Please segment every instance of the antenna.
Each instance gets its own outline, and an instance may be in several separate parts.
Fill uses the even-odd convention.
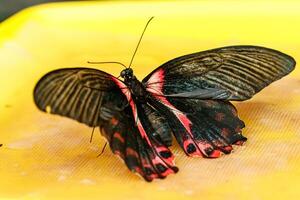
[[[112,61],[113,62],[91,62],[89,61],[86,63],[91,64],[106,64],[110,63],[122,65],[125,69],[127,68],[126,65],[122,64],[124,63]]]
[[[128,68],[130,68],[132,63],[137,51],[142,39],[145,32],[149,24],[154,17],[151,17],[146,24],[142,33],[139,40],[133,55],[132,57]],[[106,64],[110,63],[122,65],[126,70],[127,68],[128,67],[124,64],[120,62],[113,61],[109,62],[111,61],[107,62],[91,62],[89,61],[86,63],[91,64]]]
[[[148,21],[145,27],[139,40],[133,55],[132,57],[128,68],[130,68],[136,53],[141,41],[146,30],[148,25],[150,22],[154,17],[151,17]]]

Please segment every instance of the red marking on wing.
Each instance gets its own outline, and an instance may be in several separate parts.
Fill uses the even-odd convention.
[[[189,156],[194,157],[202,157],[202,153],[200,152],[199,148],[197,148],[195,147],[195,151],[190,153],[189,152]],[[184,149],[186,150],[188,149],[188,145],[191,144],[193,144],[195,146],[194,144],[195,144],[193,140],[189,138],[189,139],[184,140],[183,145]]]
[[[224,148],[226,151],[231,152],[233,150],[232,146],[225,146]]]
[[[113,136],[115,138],[117,138],[120,142],[124,143],[126,141],[124,139],[119,132],[115,132]]]
[[[175,164],[174,161],[175,158],[173,154],[170,154],[170,157],[166,158],[164,158],[165,162],[166,160],[169,165],[174,165]],[[167,148],[163,146],[158,147],[156,148],[159,154],[162,152],[169,152],[171,151]]]
[[[222,136],[226,138],[229,137],[230,133],[230,130],[227,128],[222,128],[221,133]]]
[[[119,121],[115,118],[113,117],[110,122],[111,122],[112,125],[117,125]]]
[[[220,112],[216,114],[215,119],[217,121],[223,121],[225,117],[225,114]]]
[[[152,168],[151,164],[148,162],[148,160],[142,157],[141,160],[144,168],[145,167]]]
[[[185,139],[183,146],[186,152],[188,144],[192,143],[196,145],[198,147],[197,150],[192,153],[188,154],[191,156],[202,156],[202,153],[203,154],[210,157],[210,155],[207,155],[205,149],[213,147],[210,144],[201,142],[195,140],[191,130],[191,127],[192,123],[186,115],[179,110],[168,101],[164,95],[162,91],[164,83],[164,69],[160,69],[153,73],[153,74],[147,82],[147,91],[151,93],[158,101],[162,102],[166,106],[170,108],[170,111],[174,113],[177,118],[181,123],[187,131],[189,138],[185,138],[184,141]],[[217,156],[216,152],[213,156]]]
[[[153,74],[147,82],[147,90],[152,93],[157,93],[161,95],[162,93],[162,89],[164,81],[164,70],[162,69],[157,70],[154,74],[153,72]]]
[[[134,169],[136,172],[142,175],[144,174],[140,167],[136,166]]]
[[[191,121],[180,111],[171,104],[163,95],[162,89],[164,84],[164,71],[163,69],[159,69],[154,73],[153,74],[147,82],[147,91],[148,91],[153,94],[156,98],[162,102],[171,109],[176,116],[189,133],[191,136]]]
[[[222,153],[220,153],[222,152],[218,150],[214,150],[209,156],[211,158],[216,158],[220,157]]]
[[[239,133],[240,131],[241,133],[241,129],[240,126],[238,126],[235,128],[235,132]]]
[[[130,155],[135,157],[138,158],[139,156],[136,151],[131,148],[127,147],[126,150],[126,155]]]
[[[118,85],[122,92],[126,97],[132,109],[133,115],[134,118],[138,127],[140,133],[142,137],[142,138],[146,139],[147,143],[151,146],[152,146],[150,141],[138,117],[137,109],[135,104],[132,98],[131,93],[127,86],[124,83],[113,77],[113,81]]]
[[[124,155],[119,151],[117,150],[116,149],[113,153],[117,155],[123,159],[124,159]]]
[[[246,141],[240,140],[234,143],[236,145],[240,145],[240,146],[244,144],[245,142]]]

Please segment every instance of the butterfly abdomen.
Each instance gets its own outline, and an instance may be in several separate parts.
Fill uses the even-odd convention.
[[[159,137],[166,146],[171,146],[172,144],[172,132],[170,127],[168,123],[166,118],[153,108],[150,106],[146,104],[142,104],[143,109],[145,112],[145,116],[147,116],[148,120],[151,123],[149,124],[153,129],[152,135],[155,137]]]

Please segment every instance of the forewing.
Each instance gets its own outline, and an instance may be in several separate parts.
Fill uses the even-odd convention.
[[[114,104],[115,107],[121,107],[124,105],[128,104],[127,99],[116,84],[116,79],[111,75],[96,69],[84,68],[65,68],[52,71],[41,78],[34,89],[34,99],[37,106],[40,110],[72,118],[89,126],[99,126],[99,118],[103,105],[110,104]]]
[[[162,95],[174,95],[179,94],[182,96],[189,96],[188,92],[195,92],[193,98],[206,99],[239,100],[246,100],[250,98],[255,94],[274,81],[278,80],[292,71],[295,66],[295,60],[291,57],[285,54],[275,50],[256,46],[229,46],[191,54],[176,58],[166,63],[159,67],[147,76],[143,81],[147,88],[150,92]],[[210,93],[203,96],[203,93]]]

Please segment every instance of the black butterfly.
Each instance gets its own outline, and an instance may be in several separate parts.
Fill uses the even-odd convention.
[[[290,73],[295,68],[295,62],[293,58],[276,50],[255,46],[230,46],[191,54],[176,58],[161,65],[140,82],[134,75],[130,67],[123,70],[120,75],[124,80],[123,81],[105,72],[89,68],[68,68],[55,70],[43,76],[34,89],[34,100],[39,109],[45,111],[49,109],[51,113],[69,117],[92,127],[100,127],[102,133],[108,141],[112,152],[122,158],[130,170],[139,174],[146,180],[150,181],[156,178],[164,178],[171,173],[175,173],[179,170],[174,164],[174,156],[168,147],[172,145],[172,132],[181,147],[188,156],[200,156],[210,158],[219,157],[222,153],[229,154],[232,150],[232,145],[241,145],[246,139],[241,133],[241,129],[245,127],[244,122],[239,119],[235,108],[229,101],[241,101],[249,99],[255,94],[271,83]]]

